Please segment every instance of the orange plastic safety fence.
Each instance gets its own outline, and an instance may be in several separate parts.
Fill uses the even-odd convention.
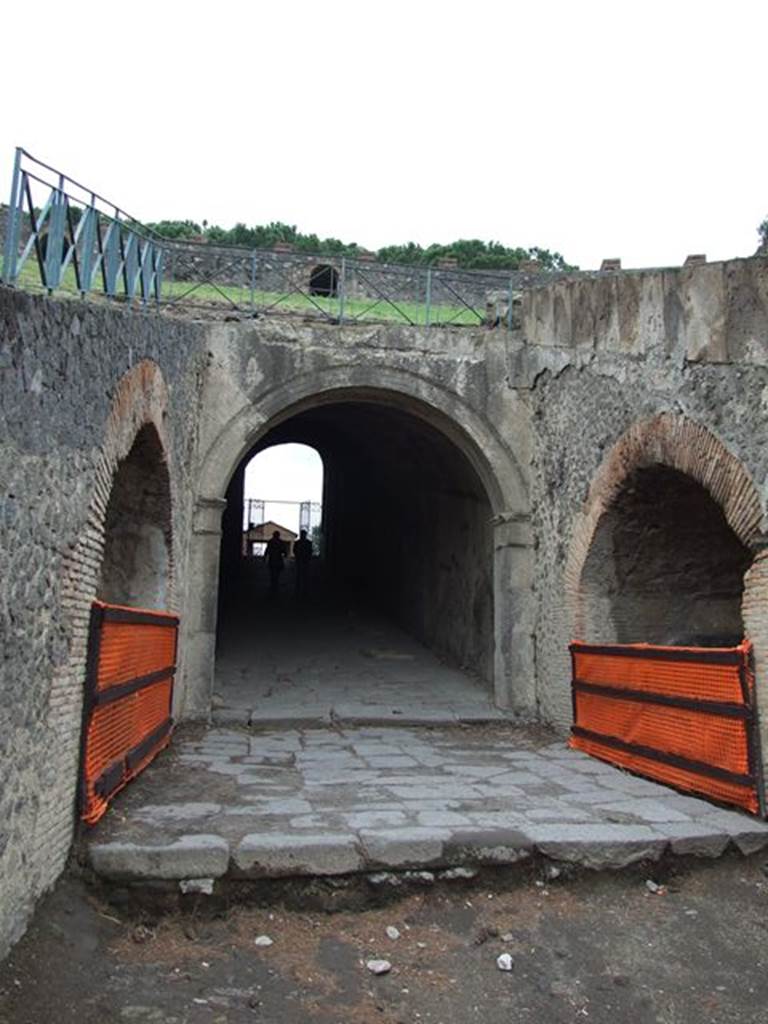
[[[169,741],[172,724],[171,712],[178,626],[178,618],[169,614],[95,602],[92,609],[84,725],[81,789],[81,818],[89,824],[95,823],[104,813],[112,796],[143,769]]]
[[[740,702],[742,698],[738,663],[708,663],[704,661],[679,661],[656,659],[651,657],[593,653],[578,649],[574,652],[578,678],[582,681],[623,689],[630,688],[667,696],[731,702]],[[627,645],[627,651],[637,650],[650,654],[649,648]]]
[[[112,621],[108,617],[103,623],[101,636],[97,683],[97,689],[103,690],[149,674],[173,664],[175,653],[176,631],[165,625]]]
[[[615,749],[597,742],[573,737],[569,743],[572,747],[641,775],[696,795],[704,795],[723,803],[733,804],[753,813],[759,813],[759,803],[757,794],[753,789],[719,780],[709,779],[703,788],[701,775],[636,755],[625,753],[618,756]]]
[[[761,808],[762,788],[754,713],[754,688],[750,665],[750,645],[746,643],[734,648],[669,648],[642,644],[601,646],[572,643],[574,723],[570,746],[670,785],[759,813]]]

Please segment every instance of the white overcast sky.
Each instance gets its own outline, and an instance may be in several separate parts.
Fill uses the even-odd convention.
[[[766,61],[768,2],[669,0],[519,3],[332,0],[234,3],[229,0],[116,4],[38,0],[33,4],[6,4],[2,15],[4,99],[0,113],[0,179],[3,199],[9,190],[13,149],[18,144],[102,193],[141,220],[185,217],[228,225],[278,220],[374,248],[389,243],[447,241],[464,236],[557,250],[585,269],[618,255],[626,266],[677,265],[690,253],[703,252],[711,259],[750,255],[757,245],[756,227],[768,212]]]
[[[315,450],[305,445],[290,443],[274,446],[260,453],[252,459],[246,468],[245,479],[245,497],[265,500],[265,521],[271,520],[297,533],[299,529],[299,501],[322,502],[323,467],[321,458]]]

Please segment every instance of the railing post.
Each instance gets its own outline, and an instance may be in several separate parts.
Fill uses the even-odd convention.
[[[82,233],[82,239],[80,269],[80,291],[82,296],[86,295],[91,289],[93,274],[93,260],[95,240],[96,220],[95,197],[92,193],[90,206],[86,208],[82,216],[86,219]]]
[[[250,286],[250,307],[251,315],[253,316],[255,312],[255,291],[257,271],[257,250],[253,249],[251,255]]]
[[[103,258],[102,263],[106,296],[113,298],[116,296],[118,265],[119,259],[117,252],[119,245],[119,222],[113,219],[107,230],[103,248]]]
[[[430,326],[431,316],[432,284],[432,268],[428,266],[426,273],[426,284],[425,307],[425,326]]]
[[[156,305],[159,310],[162,300],[162,289],[165,249],[153,242],[152,248],[153,260],[155,270],[154,283],[154,289]]]
[[[342,256],[341,261],[341,270],[338,288],[339,302],[339,312],[338,316],[340,324],[344,321],[345,305],[346,275],[346,260],[345,256]]]
[[[15,284],[17,273],[18,248],[21,225],[23,205],[23,186],[21,166],[22,150],[17,147],[15,157],[8,214],[8,222],[6,228],[5,248],[2,281],[7,284]]]
[[[513,280],[510,275],[508,290],[508,303],[507,324],[508,330],[512,331],[513,325]]]
[[[47,238],[44,273],[45,277],[44,285],[50,293],[61,285],[61,269],[63,258],[63,247],[66,216],[66,201],[64,177],[60,174],[58,185],[54,190],[53,202],[51,207],[50,222]]]

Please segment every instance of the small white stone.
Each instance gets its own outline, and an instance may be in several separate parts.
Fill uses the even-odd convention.
[[[506,971],[511,971],[513,967],[513,957],[508,953],[503,953],[498,956],[496,963],[499,970]]]
[[[384,959],[373,959],[368,961],[366,965],[368,970],[375,975],[382,975],[387,973],[393,968],[390,962]]]
[[[515,937],[514,934],[510,932],[506,932],[500,936],[502,942],[513,942]]]
[[[386,934],[390,939],[395,940],[400,937],[400,933],[398,929],[391,925],[386,927]]]
[[[263,947],[268,947],[273,945],[273,940],[269,935],[263,934],[256,937],[254,941],[256,946]]]
[[[661,887],[651,879],[647,879],[645,883],[646,889],[651,893],[655,894],[660,893]]]
[[[212,878],[196,878],[192,879],[183,879],[179,881],[179,887],[181,892],[185,894],[190,893],[195,893],[209,895],[213,895],[214,881]]]
[[[445,880],[467,880],[475,878],[478,874],[477,869],[460,866],[454,868],[446,869],[440,873],[440,877]]]

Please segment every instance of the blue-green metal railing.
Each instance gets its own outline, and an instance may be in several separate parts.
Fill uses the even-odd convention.
[[[514,326],[513,309],[530,274],[468,270],[442,265],[422,267],[381,264],[369,254],[356,257],[258,250],[161,237],[97,193],[20,149],[16,149],[3,252],[2,282],[7,285],[56,291],[74,291],[83,297],[95,292],[122,301],[229,312],[249,316],[283,313],[317,317],[336,323],[395,321],[420,326]],[[313,277],[319,271],[326,285],[318,289]]]
[[[73,268],[75,289],[83,296],[99,289],[108,297],[160,302],[164,248],[163,243],[117,206],[19,148],[15,156],[4,248],[2,282],[9,285],[19,285],[26,263],[35,256],[42,286],[50,293],[61,287],[68,269]],[[34,190],[41,192],[40,201],[34,202]]]

